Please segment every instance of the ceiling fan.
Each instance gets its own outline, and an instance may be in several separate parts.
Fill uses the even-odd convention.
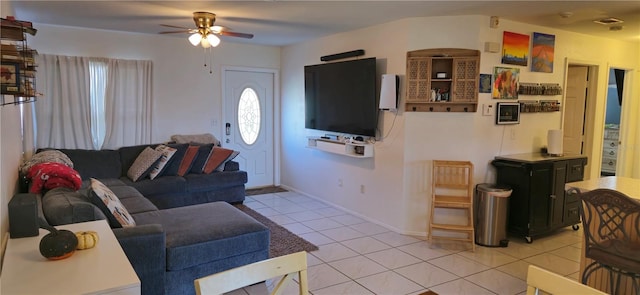
[[[216,35],[235,37],[245,38],[249,39],[253,38],[253,34],[234,32],[226,27],[214,25],[216,17],[215,13],[205,12],[193,12],[193,18],[197,28],[189,28],[164,24],[160,24],[166,27],[182,29],[178,31],[167,31],[159,32],[160,34],[183,33],[188,33],[192,35],[188,38],[190,43],[195,46],[199,44],[204,48],[215,47],[220,43],[220,39]]]

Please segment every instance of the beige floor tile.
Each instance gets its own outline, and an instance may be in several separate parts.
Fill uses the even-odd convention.
[[[361,285],[354,281],[344,283],[340,284],[317,290],[313,291],[313,295],[372,295],[375,294],[365,288]]]
[[[328,263],[333,267],[342,273],[353,279],[356,279],[387,271],[387,269],[379,264],[363,256],[357,256],[332,262]]]
[[[576,248],[572,246],[566,246],[550,252],[551,253],[553,254],[579,263],[580,261],[581,254],[581,250],[580,248]]]
[[[459,277],[442,269],[430,264],[426,262],[420,262],[422,263],[415,264],[397,269],[394,271],[426,288],[427,288],[458,279]]]
[[[466,251],[458,253],[458,254],[475,261],[491,267],[496,267],[510,263],[511,263],[519,259],[514,257],[495,250],[496,249],[491,248],[481,247],[476,247],[475,252]]]
[[[348,277],[326,264],[322,264],[310,267],[309,267],[307,272],[308,276],[308,280],[309,290],[313,291],[335,285],[351,281]]]
[[[373,238],[369,237],[360,238],[343,241],[340,243],[361,254],[366,254],[376,252],[387,249],[392,247],[388,245]]]
[[[397,249],[394,248],[367,254],[365,256],[390,269],[398,268],[421,262],[421,260],[415,257],[405,253]]]
[[[527,262],[523,260],[519,260],[512,263],[507,264],[496,268],[498,270],[515,277],[526,281],[527,274],[530,263]]]
[[[432,287],[430,289],[440,295],[496,295],[490,291],[463,279],[459,279],[457,280]]]
[[[509,275],[499,271],[492,269],[466,277],[465,279],[498,294],[515,294],[526,290],[526,281]]]
[[[407,294],[421,290],[423,287],[400,275],[392,271],[389,271],[377,274],[356,280],[359,283],[376,294]]]
[[[325,262],[330,262],[339,260],[351,257],[358,256],[359,254],[343,245],[338,243],[330,244],[319,246],[319,250],[312,252],[312,254],[321,260]]]
[[[561,275],[565,276],[579,271],[579,262],[572,261],[568,259],[560,257],[556,255],[549,253],[544,253],[539,255],[538,255],[525,259],[525,261]]]
[[[490,267],[474,261],[464,257],[458,254],[451,255],[442,257],[428,261],[433,264],[460,277],[465,277],[469,275],[481,272],[489,269]]]

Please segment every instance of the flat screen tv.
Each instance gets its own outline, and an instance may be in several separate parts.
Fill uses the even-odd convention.
[[[305,128],[355,135],[370,136],[376,136],[378,112],[378,106],[376,94],[376,58],[368,58],[355,60],[304,66],[305,82]]]

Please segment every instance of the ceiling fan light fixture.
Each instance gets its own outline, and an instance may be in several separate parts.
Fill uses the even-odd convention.
[[[207,38],[202,38],[201,43],[200,41],[200,45],[204,48],[210,48],[211,46],[211,45]]]
[[[220,38],[218,37],[214,34],[208,34],[206,38],[206,39],[211,46],[213,47],[217,47],[220,43]]]
[[[188,39],[190,43],[194,46],[197,46],[201,41],[203,39],[201,34],[199,33],[193,33]]]

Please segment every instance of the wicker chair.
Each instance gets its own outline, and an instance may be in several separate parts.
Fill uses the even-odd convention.
[[[585,257],[592,260],[585,268],[581,279],[582,283],[586,284],[590,276],[599,269],[607,269],[609,274],[609,293],[615,294],[628,292],[619,289],[621,277],[625,276],[632,281],[633,294],[639,294],[640,290],[640,202],[631,198],[620,192],[608,189],[597,189],[579,195],[582,201],[580,212],[584,229],[585,243]]]

